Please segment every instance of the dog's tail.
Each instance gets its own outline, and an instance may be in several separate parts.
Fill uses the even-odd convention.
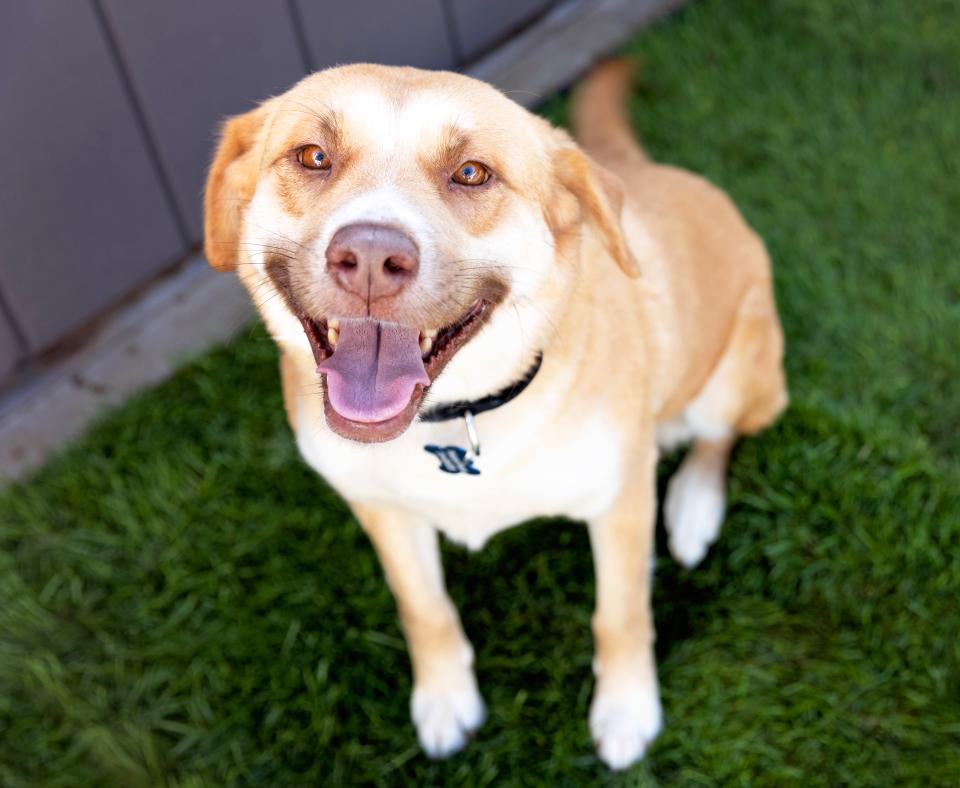
[[[627,110],[628,93],[635,75],[635,65],[625,57],[602,62],[589,73],[576,88],[571,103],[571,119],[575,137],[585,149],[600,162],[621,162],[625,160],[648,160],[647,155],[638,142],[630,122]]]

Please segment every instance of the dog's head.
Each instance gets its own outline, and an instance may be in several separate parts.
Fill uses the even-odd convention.
[[[212,266],[238,270],[275,338],[288,353],[312,353],[322,379],[327,424],[341,436],[368,442],[389,440],[403,432],[417,414],[427,388],[437,399],[473,399],[514,381],[544,342],[576,275],[580,229],[586,221],[594,228],[610,256],[628,273],[636,273],[619,225],[620,196],[617,180],[589,160],[569,137],[483,83],[458,74],[356,64],[310,75],[286,93],[228,121],[209,174],[206,193],[205,247]]]

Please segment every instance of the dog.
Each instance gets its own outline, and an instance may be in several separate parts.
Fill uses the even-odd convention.
[[[205,197],[205,250],[213,267],[240,275],[278,347],[286,413],[303,458],[345,498],[378,554],[402,618],[413,669],[411,715],[425,753],[442,758],[461,748],[486,715],[473,670],[473,653],[444,585],[437,532],[476,550],[500,530],[538,515],[560,515],[587,522],[596,572],[594,688],[588,724],[601,759],[618,770],[640,759],[662,726],[650,596],[658,449],[687,440],[693,444],[668,486],[664,509],[670,551],[686,567],[699,563],[722,526],[728,458],[737,438],[770,425],[787,404],[782,337],[766,248],[724,193],[697,175],[650,161],[633,136],[625,107],[631,76],[626,61],[610,61],[593,70],[573,96],[571,114],[576,140],[482,82],[454,73],[364,64],[336,67],[308,76],[287,92],[227,121],[208,175]]]

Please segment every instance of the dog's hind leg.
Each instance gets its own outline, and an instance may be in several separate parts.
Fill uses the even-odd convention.
[[[668,545],[671,553],[677,561],[687,567],[697,566],[720,533],[726,508],[726,481],[728,461],[736,437],[732,436],[715,441],[697,440],[692,446],[679,469],[670,480],[664,506],[664,516],[669,536]]]
[[[663,509],[670,552],[678,562],[688,567],[697,566],[720,533],[726,506],[726,479],[730,453],[739,435],[756,432],[771,423],[787,404],[787,395],[782,366],[783,341],[771,294],[765,289],[757,289],[744,299],[729,346],[702,390],[685,410],[681,422],[696,441],[669,484]]]

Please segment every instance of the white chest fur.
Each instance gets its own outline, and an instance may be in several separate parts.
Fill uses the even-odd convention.
[[[601,413],[569,423],[558,423],[552,404],[537,397],[520,397],[501,408],[475,417],[482,445],[482,455],[472,461],[480,474],[443,472],[438,457],[425,449],[425,445],[468,447],[463,420],[435,423],[416,423],[397,439],[386,444],[364,445],[343,440],[312,420],[317,416],[313,409],[298,410],[297,444],[308,463],[348,500],[404,509],[432,523],[452,539],[477,550],[498,531],[536,516],[565,515],[578,519],[594,518],[611,507],[621,484],[621,456],[618,436],[611,420]]]

